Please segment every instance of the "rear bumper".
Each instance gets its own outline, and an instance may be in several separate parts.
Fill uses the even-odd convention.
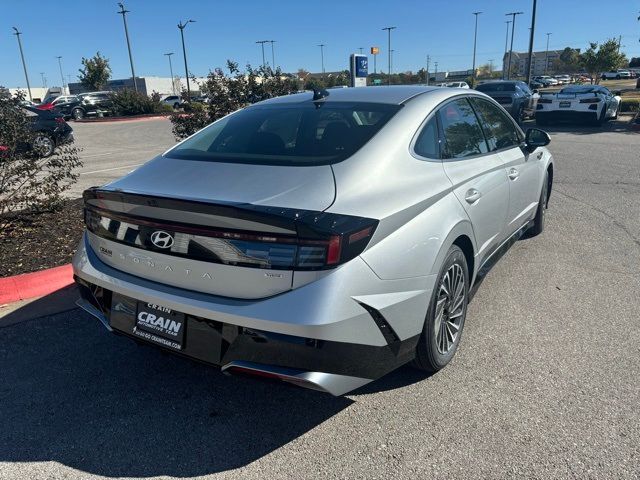
[[[233,363],[244,362],[269,368],[293,369],[305,378],[321,379],[339,387],[319,388],[333,394],[341,394],[382,376],[413,359],[431,292],[429,285],[436,278],[426,277],[396,281],[381,281],[360,258],[356,258],[326,277],[304,286],[270,298],[257,300],[236,300],[171,287],[139,278],[111,268],[99,260],[83,239],[73,262],[75,276],[82,295],[82,306],[115,333],[133,337],[137,301],[152,302],[187,314],[185,337],[179,354],[228,369]]]

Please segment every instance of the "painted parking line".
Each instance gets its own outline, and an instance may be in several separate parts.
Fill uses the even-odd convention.
[[[80,172],[80,175],[85,175],[99,173],[117,170],[122,169],[135,167],[143,165],[143,163],[139,163],[139,164],[126,165],[117,167],[108,168],[106,169],[96,170],[85,172]]]

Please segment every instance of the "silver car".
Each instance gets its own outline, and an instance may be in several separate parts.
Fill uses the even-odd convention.
[[[87,230],[72,263],[82,296],[78,303],[113,332],[221,367],[225,373],[264,376],[341,396],[409,362],[430,373],[443,368],[452,359],[461,341],[470,289],[523,232],[541,233],[554,173],[553,159],[546,147],[550,136],[534,128],[525,134],[498,103],[478,91],[415,86],[340,89],[302,93],[264,101],[224,117],[119,180],[84,193]]]

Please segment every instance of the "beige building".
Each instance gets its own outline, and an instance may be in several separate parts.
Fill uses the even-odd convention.
[[[552,73],[555,60],[559,58],[563,50],[551,50],[547,51],[543,51],[533,52],[533,57],[531,74],[532,76],[543,75],[546,73]],[[511,64],[512,72],[515,72],[517,76],[525,76],[526,74],[527,63],[529,58],[528,52],[516,52],[512,52]],[[503,71],[507,71],[509,60],[509,51],[504,55],[503,62]]]

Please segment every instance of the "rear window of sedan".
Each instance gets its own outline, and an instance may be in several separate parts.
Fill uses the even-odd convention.
[[[476,90],[482,92],[487,92],[491,91],[493,92],[497,91],[502,92],[512,92],[516,91],[516,84],[512,82],[510,83],[506,83],[499,82],[501,83],[489,83],[481,84],[476,87]]]
[[[281,165],[324,165],[339,162],[351,156],[378,132],[402,106],[396,105],[371,103],[311,102],[287,103],[272,105],[256,105],[234,113],[215,122],[165,154],[169,158],[237,163]]]

